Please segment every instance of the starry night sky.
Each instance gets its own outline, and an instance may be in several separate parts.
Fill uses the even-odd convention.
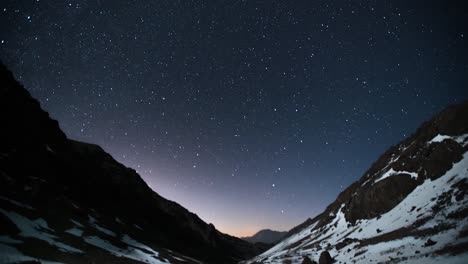
[[[462,1],[315,1],[259,1],[243,0],[221,1],[120,1],[112,0],[86,1],[2,0],[0,4],[0,58],[60,125],[70,138],[99,144],[119,161],[137,170],[154,190],[168,199],[176,201],[222,231],[236,235],[247,235],[264,228],[286,230],[319,213],[345,188],[360,177],[387,148],[408,136],[425,120],[448,105],[468,98],[468,29],[468,10]]]

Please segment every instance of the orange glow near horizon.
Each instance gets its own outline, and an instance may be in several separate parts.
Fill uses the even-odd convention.
[[[217,226],[215,225],[218,231],[219,231],[226,234],[237,237],[250,237],[257,233],[258,231],[266,229],[269,229],[282,232],[287,231],[289,230],[285,229],[278,229],[266,227],[256,226],[251,226],[245,227],[247,226],[242,227],[240,231],[235,228],[227,228],[223,226]]]
[[[155,183],[158,175],[169,174],[169,172],[161,172],[157,170],[152,170],[152,173],[148,174],[144,167],[140,166],[139,173],[151,189],[163,197],[172,201],[174,201],[195,214],[207,223],[212,223],[219,232],[237,237],[249,237],[261,230],[268,229],[279,231],[289,230],[292,227],[285,222],[278,222],[277,226],[273,226],[265,220],[266,217],[259,211],[254,208],[242,208],[243,214],[239,214],[239,210],[225,211],[226,207],[232,208],[238,204],[230,202],[223,202],[218,198],[195,189],[181,191],[176,188],[171,188],[175,185],[171,183],[160,179]],[[246,222],[247,218],[254,220]]]
[[[229,230],[225,230],[221,228],[218,229],[218,230],[223,233],[233,236],[238,237],[248,237],[252,236],[259,231],[261,230],[259,229],[254,231],[252,230],[245,230],[241,231]]]

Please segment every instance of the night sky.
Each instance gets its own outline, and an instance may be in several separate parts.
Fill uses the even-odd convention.
[[[386,149],[408,136],[425,120],[448,105],[468,98],[468,10],[462,1],[314,1],[259,1],[243,0],[221,1],[120,1],[112,0],[86,1],[2,0],[0,4],[0,58],[59,124],[70,138],[99,144],[119,161],[137,170],[155,192],[181,204],[224,232],[235,235],[247,235],[264,228],[287,230],[322,211],[348,185],[359,178]]]

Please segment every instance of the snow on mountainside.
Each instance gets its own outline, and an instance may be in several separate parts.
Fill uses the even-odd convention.
[[[31,256],[36,254],[26,254],[38,250],[43,250],[52,251],[57,250],[60,254],[74,256],[66,258],[62,257],[61,261],[68,262],[76,262],[73,257],[85,259],[89,259],[88,255],[93,255],[99,249],[104,251],[115,257],[110,257],[101,258],[101,261],[108,262],[114,261],[124,263],[127,261],[118,258],[128,259],[127,264],[131,260],[153,264],[184,263],[199,263],[188,257],[170,251],[166,249],[159,249],[157,251],[125,234],[117,234],[105,228],[97,226],[95,217],[89,216],[92,221],[85,222],[81,222],[71,219],[63,221],[64,225],[51,228],[46,220],[40,217],[35,217],[36,213],[34,208],[27,206],[10,199],[1,196],[2,202],[0,207],[8,209],[0,209],[0,213],[12,222],[19,231],[18,235],[14,234],[0,235],[0,263],[15,263],[29,261],[39,261],[42,263],[58,263]],[[89,245],[96,247],[95,249],[90,249]]]
[[[424,123],[415,134],[383,154],[364,175],[361,179],[354,183],[339,195],[335,202],[329,205],[325,211],[299,228],[295,232],[267,251],[244,263],[333,263],[468,263],[468,101],[463,104],[449,107],[429,122]]]

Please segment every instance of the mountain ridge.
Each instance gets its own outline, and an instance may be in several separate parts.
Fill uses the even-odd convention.
[[[0,221],[0,234],[7,236],[0,241],[0,261],[15,260],[33,260],[38,259],[71,263],[79,263],[87,259],[108,262],[134,263],[138,262],[161,263],[196,263],[200,260],[207,263],[234,263],[260,252],[264,249],[220,232],[211,224],[207,224],[196,215],[175,202],[167,200],[152,190],[135,171],[119,163],[99,146],[68,139],[59,126],[30,94],[14,78],[4,65],[0,63],[0,122],[2,126],[0,133]]]

